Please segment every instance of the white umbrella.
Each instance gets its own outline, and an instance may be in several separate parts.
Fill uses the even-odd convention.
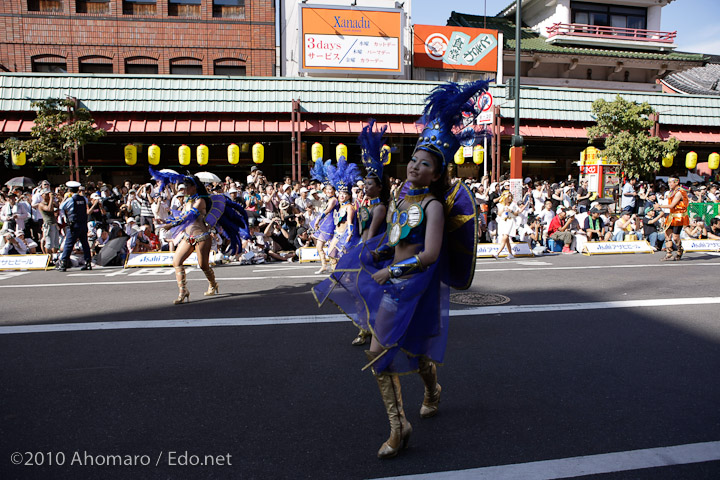
[[[175,171],[171,169],[161,169],[160,172],[165,173],[169,173],[178,175],[178,172]]]
[[[222,181],[218,176],[210,172],[199,172],[194,175],[198,178],[198,179],[204,183],[221,183]]]

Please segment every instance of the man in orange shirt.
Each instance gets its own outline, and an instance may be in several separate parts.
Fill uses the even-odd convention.
[[[666,223],[666,241],[665,246],[666,256],[662,259],[663,261],[672,260],[680,260],[684,252],[682,246],[680,235],[683,228],[689,224],[689,219],[687,214],[688,202],[688,197],[687,193],[680,185],[678,176],[670,176],[668,179],[668,185],[670,189],[668,196],[669,207],[670,213],[667,218]],[[677,254],[673,256],[673,242],[676,246],[677,250]]]

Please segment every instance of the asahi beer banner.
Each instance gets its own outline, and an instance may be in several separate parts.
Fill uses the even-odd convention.
[[[143,267],[172,266],[173,262],[174,252],[148,252],[146,253],[133,253],[129,254],[124,268]],[[184,265],[189,266],[197,265],[197,256],[194,252],[185,260]]]
[[[0,256],[0,270],[44,270],[46,269],[50,259],[50,255],[42,254],[31,254],[29,255],[14,255]]]
[[[308,6],[301,4],[300,12],[301,40],[300,50],[302,56],[301,71],[307,72],[329,73],[346,71],[358,74],[403,74],[403,63],[402,59],[404,11],[384,9]]]
[[[653,249],[648,242],[639,240],[640,241],[598,242],[587,242],[583,248],[582,253],[587,255],[600,254],[622,254],[645,253],[654,253]]]
[[[682,242],[683,250],[691,252],[720,252],[720,240],[706,240],[684,239]]]
[[[500,248],[500,244],[478,244],[476,257],[490,257],[496,254]],[[512,244],[512,254],[519,257],[530,256],[534,256],[527,243],[518,243],[516,244]],[[500,256],[503,257],[507,256],[507,251],[505,248]]]
[[[299,258],[299,262],[307,262],[320,261],[320,258],[316,248],[312,247],[304,247],[297,250],[298,256]],[[326,246],[324,250],[327,256],[328,249]]]
[[[498,32],[494,30],[459,27],[451,27],[427,25],[414,25],[413,46],[414,65],[418,67],[472,71],[497,72],[498,46]]]

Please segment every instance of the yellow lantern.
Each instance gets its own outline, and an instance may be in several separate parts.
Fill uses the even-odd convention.
[[[201,143],[196,149],[196,153],[197,163],[202,166],[207,165],[209,156],[209,151],[208,147]]]
[[[479,165],[483,163],[484,159],[484,149],[483,147],[479,145],[475,145],[473,148],[473,162],[477,165]]]
[[[323,147],[320,143],[316,142],[312,145],[311,152],[311,157],[313,162],[317,161],[319,159],[323,159]]]
[[[667,168],[671,167],[673,163],[674,157],[673,155],[669,155],[662,158],[662,166],[666,168]]]
[[[259,164],[263,163],[264,159],[264,146],[259,143],[255,143],[252,149],[252,159],[254,163]]]
[[[228,162],[233,165],[234,165],[238,164],[239,160],[239,155],[240,151],[239,147],[235,144],[233,143],[228,146],[227,151]]]
[[[135,145],[130,144],[125,146],[124,153],[125,161],[127,165],[132,166],[136,164],[137,158],[137,149]]]
[[[344,157],[347,161],[347,147],[343,144],[341,143],[336,146],[336,158],[339,162],[340,157]]]
[[[719,166],[720,168],[720,155],[716,152],[714,152],[708,156],[708,164],[709,168],[713,170],[718,168]]]
[[[387,165],[390,164],[391,160],[391,147],[385,144],[381,149],[382,152],[387,152],[387,156],[384,162],[383,161],[383,165]]]
[[[16,166],[21,166],[25,165],[26,161],[26,153],[24,152],[19,152],[12,151],[11,155],[12,159],[12,164]]]
[[[459,147],[454,156],[454,163],[458,165],[462,165],[464,162],[464,156],[463,147]]]
[[[248,153],[250,148],[249,145],[249,143],[243,143],[241,147],[241,151],[244,153]]]
[[[153,143],[148,149],[148,163],[151,165],[158,165],[160,161],[161,153],[160,147]]]
[[[696,168],[697,162],[697,154],[693,150],[686,155],[686,168],[690,170]]]
[[[188,146],[183,144],[179,147],[178,152],[178,160],[181,165],[186,166],[190,164],[191,158],[191,151]]]

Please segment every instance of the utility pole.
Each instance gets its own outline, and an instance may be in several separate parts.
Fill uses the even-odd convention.
[[[515,59],[515,86],[514,84],[515,96],[514,133],[512,137],[510,155],[511,159],[510,184],[510,189],[514,196],[518,197],[522,195],[522,155],[523,139],[520,135],[520,73],[521,35],[521,0],[516,0]],[[515,198],[516,201],[522,198]]]

